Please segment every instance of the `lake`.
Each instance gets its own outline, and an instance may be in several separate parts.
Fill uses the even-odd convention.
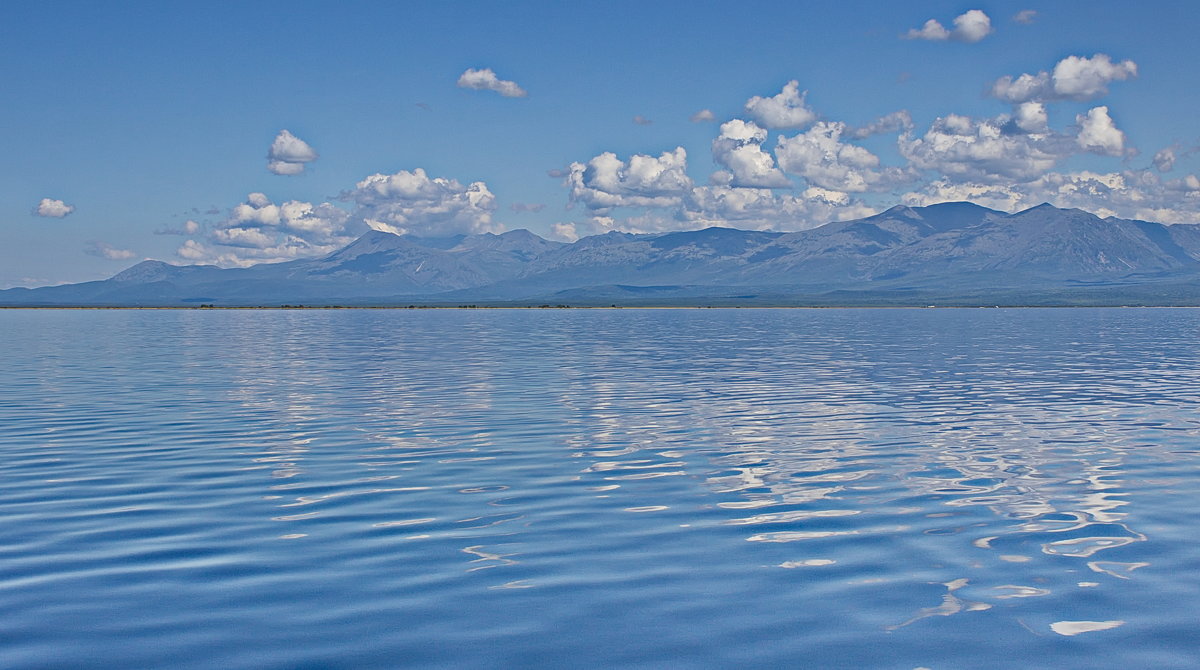
[[[1195,668],[1200,662],[1200,309],[638,309],[534,310],[0,310],[0,668],[768,667],[793,668]]]

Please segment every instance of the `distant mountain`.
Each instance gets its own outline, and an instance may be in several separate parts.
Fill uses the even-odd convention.
[[[1100,217],[1078,210],[1059,209],[1046,204],[1011,215],[968,203],[948,203],[918,208],[899,206],[870,217],[788,234],[720,228],[656,234],[606,233],[568,244],[546,240],[526,231],[426,239],[372,231],[342,249],[322,257],[233,269],[144,261],[104,281],[50,287],[0,291],[0,305],[103,305],[160,306],[210,304],[225,306],[300,304],[310,305],[481,304],[964,304],[1200,304],[1200,226],[1162,224]]]

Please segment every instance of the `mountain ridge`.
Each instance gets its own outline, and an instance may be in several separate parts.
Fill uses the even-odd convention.
[[[608,232],[567,243],[547,240],[525,230],[434,238],[369,231],[346,246],[323,256],[236,268],[141,261],[106,280],[50,287],[0,290],[0,306],[182,306],[200,303],[227,306],[451,304],[471,303],[504,304],[571,300],[587,304],[705,302],[760,304],[836,304],[839,296],[847,304],[921,304],[949,300],[985,304],[1001,296],[1018,304],[1025,293],[1034,304],[1089,304],[1200,304],[1200,225],[1171,225],[1098,216],[1076,209],[1060,209],[1046,203],[1011,214],[964,202],[951,202],[922,207],[896,206],[874,215],[793,232],[755,231],[716,226],[703,229],[657,233]]]

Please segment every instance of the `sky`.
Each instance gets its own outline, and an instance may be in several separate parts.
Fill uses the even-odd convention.
[[[6,2],[0,46],[0,288],[103,279],[143,259],[231,266],[323,255],[371,229],[433,237],[525,229],[565,241],[610,231],[655,232],[725,226],[746,229],[800,230],[906,205],[968,200],[1011,213],[1045,202],[1111,216],[1174,223],[1200,223],[1200,76],[1200,6],[1187,2],[690,2],[251,2]]]

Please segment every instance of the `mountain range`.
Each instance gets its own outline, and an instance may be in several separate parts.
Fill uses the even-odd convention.
[[[611,232],[566,243],[546,240],[526,230],[430,239],[372,231],[327,256],[236,268],[143,261],[106,280],[31,289],[17,288],[0,291],[0,306],[77,306],[482,305],[1016,305],[1200,305],[1200,225],[1173,225],[1101,217],[1076,209],[1061,209],[1045,204],[1012,215],[961,201],[922,207],[897,206],[877,215],[788,233],[721,228],[649,234]]]

